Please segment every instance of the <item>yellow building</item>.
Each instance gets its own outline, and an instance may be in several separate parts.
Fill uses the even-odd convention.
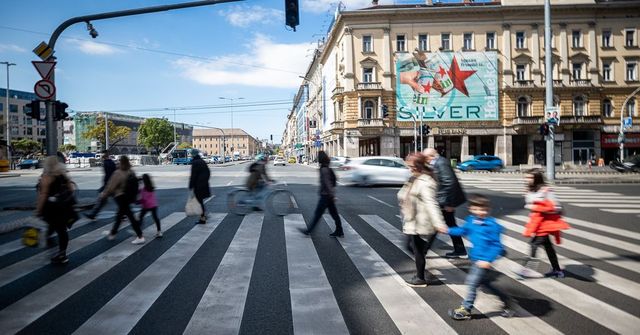
[[[543,0],[504,0],[492,2],[426,3],[415,5],[377,5],[375,0],[370,8],[339,12],[321,51],[322,93],[325,104],[320,114],[323,146],[331,155],[359,156],[374,155],[395,155],[403,157],[414,149],[414,122],[407,108],[423,101],[422,113],[413,113],[419,126],[421,117],[431,133],[423,138],[424,147],[433,146],[448,158],[464,159],[473,154],[494,154],[503,158],[507,165],[544,163],[546,147],[539,129],[545,120],[544,17]],[[588,160],[603,157],[608,161],[614,159],[618,152],[617,136],[621,120],[621,104],[639,86],[640,51],[638,45],[640,22],[640,3],[636,1],[552,0],[553,104],[559,108],[560,122],[556,129],[556,163],[586,164]],[[640,126],[627,129],[626,154],[640,153]],[[408,65],[425,70],[411,83],[397,73]],[[624,116],[637,117],[639,94],[629,100]],[[407,88],[414,88],[414,96],[406,96]],[[454,86],[444,88],[450,78]]]
[[[193,129],[193,147],[208,155],[225,156],[232,156],[234,155],[244,157],[254,156],[259,150],[258,141],[242,129],[235,128],[233,129]]]

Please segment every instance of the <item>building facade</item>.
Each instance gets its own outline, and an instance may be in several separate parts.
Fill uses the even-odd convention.
[[[193,129],[193,147],[203,152],[208,155],[227,156],[238,155],[242,157],[255,156],[259,150],[259,141],[241,129],[235,128],[233,129]]]
[[[412,5],[377,5],[377,1],[366,9],[339,12],[318,57],[321,76],[311,65],[302,84],[319,87],[316,91],[310,88],[308,99],[323,102],[321,107],[307,102],[306,119],[319,121],[312,135],[319,130],[323,149],[334,155],[350,156],[387,155],[404,157],[422,143],[413,139],[420,122],[430,127],[430,133],[422,138],[423,147],[435,147],[446,157],[460,160],[475,154],[492,154],[502,157],[507,165],[528,164],[544,164],[547,149],[539,128],[545,121],[544,13],[542,0],[504,0],[491,2],[433,3],[429,1]],[[623,111],[622,103],[639,85],[640,50],[638,46],[638,30],[640,26],[640,4],[636,1],[570,0],[552,4],[552,13],[553,94],[560,121],[555,130],[556,164],[582,165],[595,158],[614,159],[618,156],[617,138],[622,118],[637,117],[639,95],[631,97]],[[632,126],[626,130],[625,155],[640,153],[640,127]]]

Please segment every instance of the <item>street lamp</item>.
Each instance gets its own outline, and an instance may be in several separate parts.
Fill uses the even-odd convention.
[[[7,146],[7,157],[9,161],[9,169],[11,169],[12,165],[11,149],[10,148],[11,144],[10,139],[10,130],[9,107],[10,85],[9,67],[17,65],[15,63],[5,62],[0,62],[0,64],[6,65],[6,74],[7,80],[6,99],[6,137],[5,135]]]
[[[245,99],[243,97],[235,98],[219,97],[219,99],[224,100],[230,100],[231,102],[231,109],[230,107],[231,113],[231,137],[230,144],[231,148],[234,148],[233,137],[234,139],[234,134],[233,117],[233,113],[234,101],[237,100],[241,100]],[[231,154],[232,160],[234,157],[233,150],[231,150]]]

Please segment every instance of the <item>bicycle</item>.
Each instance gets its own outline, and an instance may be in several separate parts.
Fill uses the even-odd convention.
[[[295,205],[293,194],[289,191],[283,188],[280,182],[275,184],[266,184],[264,190],[257,192],[253,192],[245,188],[238,188],[228,193],[227,198],[227,205],[230,212],[239,215],[245,215],[253,211],[256,207],[267,210],[271,213],[279,216],[283,216],[291,213]]]

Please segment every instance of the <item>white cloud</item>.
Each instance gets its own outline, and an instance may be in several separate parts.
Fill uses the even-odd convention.
[[[27,51],[27,50],[21,47],[14,44],[0,44],[0,52],[17,52],[22,53]]]
[[[298,76],[305,72],[311,59],[306,57],[309,49],[314,47],[312,43],[290,44],[276,44],[264,35],[258,35],[249,45],[251,49],[248,53],[232,55],[232,54],[218,57],[211,61],[201,61],[188,58],[179,59],[173,63],[182,73],[184,77],[202,84],[215,86],[224,85],[239,85],[259,87],[294,88],[300,86],[301,80]]]
[[[73,43],[80,51],[86,54],[95,55],[108,55],[118,53],[122,51],[115,47],[105,44],[95,42],[88,40],[74,40]]]
[[[228,22],[233,25],[239,27],[247,27],[253,24],[266,24],[284,20],[284,12],[276,9],[262,7],[258,5],[250,6],[243,5],[245,6],[234,6],[228,10],[223,10],[219,11],[220,15],[225,17]]]
[[[322,13],[329,10],[334,11],[337,5],[341,1],[335,0],[302,0],[301,7],[302,10],[318,13]],[[355,10],[363,8],[370,7],[373,1],[369,0],[341,0],[342,3],[347,10]],[[380,0],[378,4],[383,5],[393,4],[393,0]]]

